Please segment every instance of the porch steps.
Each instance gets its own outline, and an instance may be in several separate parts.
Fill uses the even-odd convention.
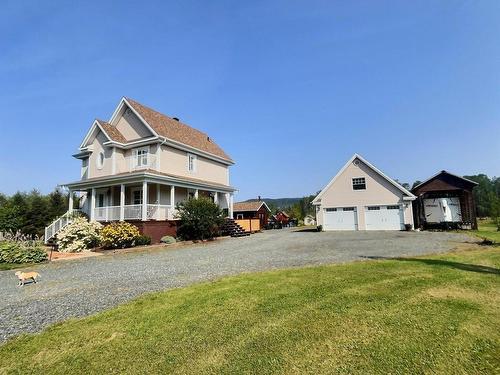
[[[79,210],[73,210],[73,212],[67,212],[55,220],[48,226],[45,228],[44,239],[45,244],[51,246],[56,246],[56,236],[59,231],[72,222],[74,218],[80,215]]]
[[[245,232],[245,230],[232,219],[227,218],[221,229],[222,233],[226,235],[230,235],[232,237],[238,237],[249,236],[250,234],[249,232]]]

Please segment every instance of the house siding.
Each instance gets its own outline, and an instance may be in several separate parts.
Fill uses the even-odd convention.
[[[119,117],[118,121],[114,124],[119,131],[120,131],[127,141],[131,141],[149,137],[154,136],[151,132],[141,121],[135,114],[124,111],[123,115]]]
[[[163,145],[161,152],[161,172],[170,173],[179,176],[198,179],[206,181],[229,185],[229,170],[227,165],[197,155],[196,166],[196,171],[192,172],[188,171],[188,152],[176,149],[172,147]]]

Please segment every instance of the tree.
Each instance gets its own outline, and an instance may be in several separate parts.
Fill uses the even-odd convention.
[[[57,189],[53,192],[48,195],[50,210],[50,219],[54,219],[64,214],[68,209],[68,195],[63,194],[60,189]]]
[[[416,180],[413,184],[411,188],[412,189],[421,184],[423,182],[419,180]]]
[[[223,212],[218,205],[213,202],[210,199],[203,197],[196,199],[192,199],[179,203],[176,208],[177,210],[177,218],[180,219],[180,225],[178,228],[177,234],[184,239],[199,240],[209,239],[217,236],[220,232],[220,228],[225,221]]]
[[[492,212],[492,197],[494,196],[499,197],[498,193],[495,194],[495,186],[492,180],[490,180],[488,176],[484,174],[477,174],[479,175],[467,176],[463,176],[466,178],[473,181],[477,182],[478,186],[475,187],[473,191],[474,198],[476,205],[476,212],[479,217],[484,217],[491,216]]]

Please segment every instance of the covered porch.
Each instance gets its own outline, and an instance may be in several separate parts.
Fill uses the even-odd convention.
[[[69,213],[78,210],[87,214],[91,221],[105,222],[120,221],[167,221],[176,219],[176,205],[186,200],[201,197],[207,197],[217,204],[223,209],[227,217],[232,217],[233,197],[233,192],[226,188],[201,186],[183,182],[161,181],[157,179],[145,178],[140,181],[131,181],[123,180],[118,183],[111,183],[107,184],[99,183],[91,187],[87,184],[81,187],[76,184],[68,185],[70,199],[69,204]],[[74,208],[73,192],[80,192],[79,208]]]

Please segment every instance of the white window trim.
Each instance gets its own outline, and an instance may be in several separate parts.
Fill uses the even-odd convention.
[[[351,189],[356,192],[357,191],[366,191],[367,189],[367,184],[366,177],[354,177],[352,178],[351,179]],[[354,189],[354,180],[356,179],[364,179],[365,183],[364,181],[365,188],[363,189]]]
[[[142,187],[131,188],[131,199],[130,204],[132,205],[136,205],[143,204],[144,202]],[[134,201],[134,193],[139,191],[141,199],[141,203],[137,204]]]
[[[150,156],[151,158],[150,150],[150,146],[148,145],[149,146],[145,146],[132,149],[132,168],[136,169],[139,168],[147,168],[150,164]],[[146,153],[146,165],[139,165],[138,160],[139,162],[139,152],[143,151],[147,152]]]
[[[197,171],[197,155],[191,153],[187,153],[187,169],[189,173],[196,173]],[[190,165],[190,161],[191,157],[193,161],[192,164],[193,168],[191,170]]]

